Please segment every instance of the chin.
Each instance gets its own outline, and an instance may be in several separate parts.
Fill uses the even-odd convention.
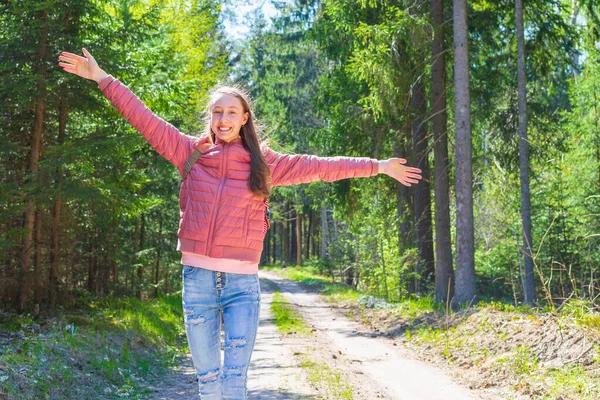
[[[218,138],[223,141],[227,141],[228,142],[238,137],[238,135],[233,135],[229,133],[227,134],[221,134],[217,133],[216,136]]]

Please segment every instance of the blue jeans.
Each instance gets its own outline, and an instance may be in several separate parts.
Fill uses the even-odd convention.
[[[239,274],[218,272],[195,267],[183,266],[183,290],[182,294],[185,324],[188,341],[199,382],[199,391],[201,400],[210,400],[233,399],[238,400],[247,399],[247,372],[254,346],[259,319],[260,301],[260,288],[257,274]],[[224,326],[224,361],[221,365],[221,342],[220,333],[222,319]]]

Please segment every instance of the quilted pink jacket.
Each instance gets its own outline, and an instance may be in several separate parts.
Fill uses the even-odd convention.
[[[240,138],[227,143],[218,140],[198,159],[180,188],[180,220],[178,233],[179,241],[178,250],[203,255],[209,257],[259,262],[263,246],[264,233],[265,205],[263,199],[256,196],[249,190],[250,158],[248,152],[244,149]],[[110,75],[99,84],[100,89],[132,126],[141,133],[154,149],[174,165],[182,175],[184,164],[194,149],[209,139],[184,135],[170,124],[157,117],[124,85]],[[319,157],[307,155],[293,155],[281,154],[267,148],[263,151],[271,172],[272,187],[312,182],[317,180],[332,181],[355,177],[367,177],[378,174],[378,160],[366,158],[334,157]]]

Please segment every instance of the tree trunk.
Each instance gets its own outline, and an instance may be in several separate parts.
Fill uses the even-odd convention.
[[[272,252],[271,262],[273,265],[275,264],[277,259],[276,246],[277,232],[277,228],[276,228],[278,224],[273,221],[271,225],[271,230],[270,228],[272,239],[272,247],[271,254]]]
[[[94,231],[90,239],[90,246],[88,264],[88,290],[92,293],[96,293],[96,258],[95,254],[96,250],[96,236]]]
[[[328,236],[329,230],[328,232],[327,213],[326,205],[322,205],[321,208],[321,257],[324,261],[327,257],[327,250]]]
[[[34,299],[36,304],[38,305],[42,302],[43,298],[42,285],[42,279],[43,271],[42,266],[41,251],[42,229],[42,220],[43,214],[41,206],[38,204],[36,213],[35,218],[35,240],[34,244],[35,248],[34,255]]]
[[[526,85],[525,56],[524,30],[523,11],[523,4],[522,0],[515,0],[517,41],[518,63],[517,67],[518,87],[518,124],[519,146],[520,179],[521,197],[521,212],[523,233],[524,281],[524,304],[532,304],[535,300],[534,268],[532,254],[533,247],[529,182],[529,152],[527,128],[527,108]]]
[[[290,263],[298,261],[297,260],[298,245],[297,238],[297,218],[295,218],[290,221],[291,223],[290,231],[291,235],[290,240],[290,246],[289,246],[291,250],[290,259]]]
[[[384,256],[383,245],[382,241],[378,240],[376,242],[376,246],[378,246],[380,251],[380,255],[382,270],[382,275],[381,280],[383,284],[384,293],[384,297],[386,301],[389,301],[389,293],[387,281],[388,272],[387,271],[386,264]]]
[[[337,262],[340,258],[340,253],[339,236],[338,231],[337,220],[334,218],[332,218],[333,224],[333,260]],[[332,277],[333,279],[333,276],[334,278],[332,265],[330,264],[329,268],[329,272]]]
[[[396,193],[397,201],[397,217],[399,222],[398,239],[399,253],[402,254],[405,250],[413,245],[412,241],[410,238],[410,224],[411,194],[407,187],[397,182],[396,184],[398,189]],[[395,146],[395,152],[398,157],[407,158],[407,150],[403,138],[398,137]],[[404,128],[397,131],[403,132],[408,136],[408,128]]]
[[[53,307],[55,305],[58,293],[59,279],[59,274],[58,270],[60,249],[61,221],[62,197],[62,190],[61,186],[62,180],[62,173],[61,162],[58,162],[55,172],[55,194],[53,212],[53,220],[51,238],[50,267],[49,280],[49,289],[50,301]],[[57,141],[57,146],[62,146],[64,142],[68,113],[65,100],[62,95],[59,104],[59,121]],[[64,94],[64,85],[59,92]]]
[[[447,135],[446,86],[446,67],[444,51],[444,0],[431,0],[431,16],[434,26],[434,36],[432,42],[432,115],[434,142],[434,185],[435,207],[435,248],[436,252],[435,273],[435,300],[446,302],[450,297],[451,282],[453,274],[450,217],[448,144]]]
[[[297,211],[296,231],[297,255],[296,263],[299,267],[303,265],[303,232],[302,234],[303,228],[303,214],[299,211]]]
[[[112,269],[111,275],[112,277],[112,290],[115,295],[118,293],[119,278],[118,273],[119,273],[118,268],[118,264],[117,260],[119,248],[119,241],[115,240],[112,245],[111,269]],[[113,227],[115,235],[118,235],[119,221],[118,217],[115,217],[114,223],[114,227]]]
[[[318,218],[316,214],[313,210],[312,215],[313,220],[312,227],[311,238],[312,242],[311,249],[311,257],[316,258],[319,256],[320,249],[319,246],[318,242],[320,237],[319,226],[319,225],[316,219]]]
[[[103,258],[101,275],[102,283],[102,294],[106,296],[110,293],[110,276],[111,268],[109,260],[109,254],[105,251]]]
[[[308,220],[306,229],[304,242],[305,244],[305,259],[309,259],[310,257],[311,243],[311,236],[313,225],[313,214],[312,209],[309,209],[308,216]]]
[[[418,285],[422,288],[427,287],[428,282],[433,282],[434,276],[434,257],[432,231],[430,187],[429,178],[430,172],[428,154],[428,137],[425,128],[424,120],[425,108],[425,95],[423,85],[419,83],[413,87],[413,92],[410,103],[413,114],[412,132],[415,162],[414,165],[422,170],[423,179],[419,184],[414,186],[414,202],[416,233],[416,242],[420,257],[420,267],[418,272],[422,283],[426,285]]]
[[[282,246],[282,252],[283,252],[282,256],[284,263],[288,263],[290,260],[289,247],[290,249],[289,242],[289,224],[290,226],[289,217],[289,203],[285,202],[284,214],[283,223]]]
[[[42,25],[38,50],[38,58],[39,62],[37,88],[37,97],[35,100],[35,111],[32,134],[31,150],[29,163],[30,181],[35,189],[37,182],[37,175],[39,168],[38,164],[45,117],[46,99],[46,77],[47,73],[45,64],[47,48],[48,24],[48,13],[47,9],[42,9],[39,13],[39,20]],[[24,309],[29,300],[32,279],[31,272],[31,258],[36,202],[34,193],[30,193],[27,197],[24,217],[25,223],[25,233],[21,254],[21,265],[22,271],[19,289],[18,307],[20,310]]]
[[[162,238],[163,220],[162,215],[158,218],[160,218],[159,225],[159,239],[157,247],[157,255],[155,267],[154,282],[154,298],[158,297],[159,270],[159,269],[161,258],[162,242]]]
[[[571,25],[575,27],[577,26],[577,20],[579,13],[581,4],[580,4],[579,0],[572,0],[572,8],[571,21]],[[578,68],[579,68],[579,53],[575,50],[572,55],[573,74],[575,78],[579,76],[580,72]]]
[[[455,175],[456,205],[457,209],[456,220],[456,262],[455,303],[460,304],[467,303],[475,300],[476,294],[474,260],[473,190],[472,183],[472,164],[470,106],[468,37],[467,8],[466,0],[453,0],[454,38],[454,61],[455,117],[456,153],[455,158],[456,170]]]
[[[143,262],[140,262],[137,268],[137,284],[136,295],[138,299],[142,299],[143,275]],[[143,212],[141,215],[141,219],[140,238],[139,251],[144,250],[145,230],[145,215]]]
[[[271,256],[270,251],[271,253],[271,237],[272,235],[270,230],[269,229],[266,233],[263,243],[263,251],[261,257],[261,261],[259,261],[265,265],[268,265]]]

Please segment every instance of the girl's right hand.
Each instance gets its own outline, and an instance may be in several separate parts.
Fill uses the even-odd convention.
[[[84,48],[82,50],[85,58],[75,54],[63,51],[59,57],[62,62],[59,62],[59,66],[63,68],[65,71],[79,76],[88,79],[96,81],[98,84],[109,75],[99,67],[98,64],[91,54]]]

